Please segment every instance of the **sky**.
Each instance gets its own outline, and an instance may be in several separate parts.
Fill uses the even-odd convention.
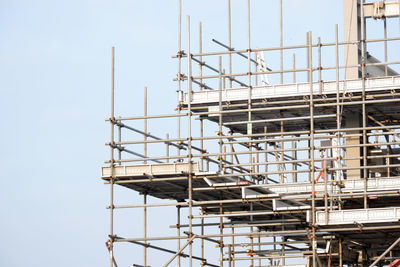
[[[104,120],[110,116],[111,47],[116,46],[116,116],[135,116],[143,114],[143,87],[149,87],[149,114],[172,114],[176,105],[176,84],[172,81],[177,72],[177,65],[172,56],[177,54],[178,0],[68,0],[0,0],[0,106],[3,117],[0,137],[2,170],[0,176],[0,226],[2,238],[0,245],[0,266],[14,267],[25,266],[108,266],[108,255],[104,244],[109,230],[108,212],[105,208],[109,200],[108,189],[100,178],[100,168],[109,157],[109,149],[104,144],[109,141],[109,126]],[[334,24],[342,25],[341,0],[284,0],[284,44],[305,44],[306,31],[313,30],[314,42],[318,36],[327,41],[334,41]],[[199,21],[203,22],[204,51],[222,50],[211,42],[212,37],[227,43],[226,0],[183,0],[183,46],[186,42],[186,16],[191,15],[192,35],[197,37]],[[279,2],[275,0],[252,0],[252,45],[257,48],[279,46]],[[232,40],[235,49],[246,49],[246,0],[232,0],[233,35]],[[127,237],[141,236],[142,222],[140,211],[116,211],[116,224]],[[166,225],[175,224],[168,209],[154,209],[148,212],[157,219],[150,223],[153,229],[149,234],[154,236],[164,233],[175,234]],[[141,264],[142,248],[124,243],[115,253],[120,266],[130,266],[134,263]],[[124,189],[117,189],[117,203],[122,204],[141,203],[142,199],[134,192]],[[174,133],[167,123],[149,123],[149,131],[164,136],[166,132]],[[150,266],[160,266],[169,256],[151,252]],[[193,37],[192,51],[198,50],[197,38]],[[291,55],[285,55],[286,64],[291,65]],[[270,66],[278,66],[279,62],[273,59]],[[165,225],[158,224],[161,217]]]

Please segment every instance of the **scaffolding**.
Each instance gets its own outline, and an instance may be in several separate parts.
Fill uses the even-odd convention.
[[[127,242],[143,249],[143,261],[135,260],[133,266],[149,266],[147,251],[153,249],[165,254],[165,266],[292,266],[312,267],[321,266],[382,266],[396,263],[400,257],[400,248],[396,247],[400,240],[400,77],[394,69],[400,62],[390,58],[388,46],[392,43],[399,47],[400,37],[387,37],[387,20],[399,17],[400,1],[383,1],[367,3],[363,1],[344,0],[344,40],[340,41],[338,25],[334,27],[335,33],[334,42],[314,42],[310,31],[306,35],[306,43],[293,46],[283,46],[282,0],[280,0],[280,20],[281,38],[279,47],[252,49],[250,34],[250,0],[247,0],[247,48],[234,50],[231,39],[231,1],[227,0],[228,28],[228,44],[212,39],[223,51],[202,52],[202,24],[199,24],[199,51],[191,51],[192,38],[189,15],[187,19],[186,48],[182,50],[182,4],[179,0],[178,51],[174,58],[178,61],[177,88],[177,108],[175,113],[159,115],[147,115],[147,87],[145,91],[144,116],[116,117],[114,113],[114,47],[112,53],[111,115],[107,120],[111,127],[110,156],[102,168],[102,178],[110,188],[110,234],[106,244],[110,254],[110,266],[117,266],[114,250],[118,243]],[[157,207],[176,207],[175,236],[147,236],[148,217],[147,209]],[[120,237],[114,230],[114,213],[116,209],[143,209],[143,237]],[[119,205],[114,204],[114,188],[117,184],[143,194],[143,204]],[[173,136],[159,137],[148,132],[148,120],[176,120],[177,128]],[[366,39],[366,19],[383,20],[385,37],[378,39]],[[367,51],[367,45],[378,43],[384,46],[384,61],[380,62]],[[269,68],[267,59],[276,53],[280,60],[280,69]],[[286,52],[293,52],[293,68],[285,69],[283,59]],[[322,55],[326,52],[334,64],[330,65],[322,64]],[[135,133],[140,138],[128,139],[121,137],[125,131]],[[242,59],[237,73],[233,72],[233,58]],[[140,121],[144,125],[143,129],[134,128],[130,123]],[[214,248],[219,256],[207,255],[207,247]],[[161,199],[156,203],[148,203],[147,196]],[[160,241],[168,241],[169,246],[154,245]],[[298,54],[304,58],[304,64],[299,64]],[[270,82],[272,77],[277,77],[278,83]],[[207,62],[218,62],[217,67]]]

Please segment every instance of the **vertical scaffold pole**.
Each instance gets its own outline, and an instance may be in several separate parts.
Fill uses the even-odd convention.
[[[339,78],[340,80],[339,73],[340,75],[339,68],[339,49],[338,30],[338,24],[336,24],[335,27],[335,46],[336,62],[336,66],[335,71],[336,69],[336,121],[337,125],[336,126],[338,131],[337,133],[337,137],[339,141],[340,139],[340,132],[339,130],[341,126],[341,118],[340,99],[340,95]]]
[[[219,241],[220,251],[220,267],[223,267],[224,265],[224,260],[223,262],[224,254],[223,256],[224,249],[223,251],[224,246],[223,237],[223,226],[224,228],[223,221],[223,216],[220,217],[219,228],[219,232],[221,236]],[[219,208],[219,214],[223,215],[223,210],[222,203],[220,203]]]
[[[385,76],[388,76],[388,50],[387,33],[387,19],[385,18],[383,19],[384,25],[384,40],[385,38],[384,45],[384,49],[385,65]]]
[[[203,51],[202,48],[202,22],[199,22],[199,55],[200,53],[201,55]],[[203,64],[200,63],[199,66],[199,76],[202,77],[203,75]],[[203,89],[203,79],[201,78],[199,79],[200,85],[200,91],[204,90]],[[200,55],[199,58],[200,62],[203,62],[203,57]]]
[[[193,189],[192,188],[192,150],[191,117],[192,117],[191,113],[192,85],[192,64],[191,66],[192,59],[190,43],[190,16],[187,16],[187,50],[188,84],[188,94],[189,98],[188,105],[188,147],[187,145],[188,151],[188,162],[189,166],[188,179],[188,188],[189,210],[189,232],[188,239],[192,237],[193,233],[192,232],[192,226],[193,214],[192,205],[193,207],[192,193]],[[192,267],[193,259],[192,254],[193,246],[191,241],[189,247],[189,267]]]
[[[114,184],[115,174],[114,151],[114,125],[115,121],[114,114],[114,93],[115,87],[114,89],[115,79],[115,47],[112,47],[112,62],[111,85],[111,115],[110,122],[111,130],[110,137],[111,141],[110,152],[110,159],[111,157],[110,164],[111,171],[110,188],[110,242],[109,246],[110,258],[110,266],[113,267],[114,261],[113,253],[114,249],[113,247],[114,223]]]
[[[233,258],[235,254],[235,231],[233,223],[231,227],[232,237],[232,244],[231,255],[229,255]],[[235,261],[236,260],[232,259],[232,267],[235,267]]]
[[[201,155],[202,153],[200,164],[201,170],[204,171],[204,139],[203,141],[204,133],[204,125],[203,118],[200,117],[200,135],[201,139],[200,141]],[[203,53],[202,44],[202,22],[199,22],[199,54],[201,54]],[[199,64],[199,76],[202,77],[203,75],[203,64]],[[203,84],[203,80],[201,77],[199,81],[200,83],[201,84]],[[200,62],[202,62],[203,58],[201,55],[199,58]],[[201,85],[199,90],[203,90],[203,86]],[[201,238],[202,245],[204,244],[204,240],[202,239]]]
[[[342,240],[340,237],[339,242],[339,267],[343,267],[343,251],[342,244]]]
[[[309,76],[310,96],[310,100],[309,104],[310,108],[309,113],[310,111],[310,147],[309,145],[311,159],[310,168],[312,188],[312,211],[311,209],[312,215],[312,251],[313,257],[312,266],[315,267],[317,266],[316,242],[315,213],[315,170],[314,165],[315,167],[314,150],[314,115],[313,104],[314,106],[313,99],[313,82],[312,59],[312,34],[310,31],[308,34],[308,46],[309,51],[308,55],[309,71]]]
[[[253,226],[250,226],[250,237],[251,253],[250,251],[251,259],[251,265],[249,266],[254,266],[254,237],[253,233],[254,229]],[[250,203],[250,210],[252,213],[253,209],[253,203]],[[250,221],[252,225],[253,223],[253,216],[250,216]]]
[[[264,181],[262,182],[267,183],[268,183],[268,152],[267,154],[268,146],[268,142],[264,142],[264,146],[265,154],[264,152],[265,164],[264,168],[265,176]],[[264,126],[264,129],[265,139],[267,139],[267,126]]]
[[[293,66],[293,83],[296,83],[296,56],[293,52],[293,58],[292,56],[293,64],[292,62]]]
[[[122,140],[122,129],[121,124],[118,124],[118,144],[120,144]],[[118,165],[121,165],[122,153],[122,152],[119,148],[118,150]]]
[[[147,157],[147,131],[148,133],[147,124],[147,87],[144,87],[144,134],[144,156]],[[144,164],[147,164],[147,161],[144,161]]]
[[[248,110],[248,118],[247,133],[249,136],[250,141],[248,146],[249,152],[249,168],[251,173],[253,169],[252,158],[252,148],[251,144],[252,126],[252,114],[251,110],[252,106],[252,99],[251,101],[252,96],[251,75],[251,43],[250,18],[250,0],[247,0],[247,33],[248,49],[248,53],[247,57],[248,61]],[[249,179],[253,180],[253,176],[251,174]]]
[[[261,252],[262,248],[261,243],[261,235],[258,235],[258,248],[260,254]],[[258,262],[259,266],[263,266],[262,265],[261,255],[259,255],[258,259],[259,258]],[[259,234],[261,231],[261,229],[258,229]]]
[[[292,61],[293,67],[293,84],[297,83],[296,82],[296,56],[294,52],[292,57],[293,63]],[[293,160],[297,160],[297,150],[296,152],[297,145],[296,141],[292,141],[292,156]],[[293,173],[292,174],[292,180],[293,182],[297,182],[297,163],[293,163],[292,166]]]
[[[166,162],[169,163],[169,147],[170,145],[169,144],[171,143],[167,142],[166,143],[166,159],[167,157]],[[169,135],[167,132],[166,136],[166,140],[169,140]]]
[[[144,134],[145,132],[144,139],[144,156],[147,157],[147,135],[148,131],[147,118],[148,113],[147,112],[147,87],[144,87]],[[145,239],[144,243],[147,243],[147,206],[146,208],[147,200],[147,194],[144,194],[143,198],[144,204],[143,212],[144,218],[144,222],[143,220],[144,226],[144,230],[143,235]],[[143,258],[144,266],[147,266],[147,248],[145,245],[143,248]],[[145,164],[147,164],[147,161],[144,161]]]
[[[181,234],[181,220],[180,222],[181,214],[181,206],[177,206],[177,234],[178,238],[177,243],[177,251],[180,251],[181,248],[180,243],[180,238],[179,238]],[[181,267],[181,254],[178,254],[177,265],[177,267]]]
[[[340,77],[339,66],[339,45],[338,28],[338,24],[336,24],[335,27],[335,40],[336,68],[336,121],[337,125],[336,126],[337,130],[336,135],[337,140],[336,144],[340,146],[341,135],[340,131],[341,125],[341,119],[342,117],[340,103],[340,90],[339,81]],[[337,170],[339,171],[336,171],[336,180],[338,180],[340,184],[341,182],[342,177],[341,173],[341,170]],[[332,148],[337,150],[336,155],[335,161],[340,162],[340,150],[336,148]],[[341,209],[341,203],[339,200],[339,209]],[[341,192],[341,190],[339,186],[339,195]],[[338,167],[342,165],[338,164],[337,164]],[[340,200],[340,195],[339,198]]]
[[[310,42],[309,38],[309,34],[307,31],[306,36],[306,58],[308,71],[307,76],[307,83],[308,81],[311,85],[312,84],[310,81],[310,77],[311,75],[309,73],[311,68],[310,57],[310,51],[309,42]],[[314,177],[312,177],[311,169],[310,169],[308,173],[308,181],[311,182],[313,181]],[[307,151],[308,155],[308,158],[312,159],[311,158],[311,150],[309,149]],[[307,141],[308,142],[308,146],[310,149],[311,145],[311,141],[309,138]],[[309,165],[310,167],[311,168],[311,165]]]
[[[228,45],[231,49],[232,47],[232,43],[231,20],[231,0],[228,0],[228,36]],[[232,55],[230,52],[229,57],[229,73],[231,76],[232,72]],[[229,79],[229,88],[232,88],[232,79]]]
[[[205,259],[204,244],[204,240],[202,237],[201,242],[201,258]],[[204,217],[202,217],[201,220],[201,235],[203,236],[205,232],[204,229],[205,229],[204,224]],[[201,215],[204,216],[204,211],[202,207],[201,210]]]
[[[364,0],[361,0],[361,5],[360,9],[361,17],[361,41],[360,39],[361,45],[361,69],[362,91],[362,122],[363,132],[362,136],[363,142],[363,167],[364,189],[364,209],[368,208],[367,193],[367,178],[368,180],[367,173],[367,148],[366,144],[367,144],[366,128],[367,126],[366,107],[365,100],[366,102],[365,85],[365,81],[366,77],[365,72],[365,65],[366,61],[365,57],[366,53],[365,46],[365,30],[364,5]]]
[[[219,111],[218,118],[219,116],[218,127],[219,125],[218,135],[222,137],[223,136],[222,129],[223,131],[222,124],[222,58],[223,57],[219,56],[219,98],[218,105]],[[223,149],[223,140],[221,139],[220,138],[218,142],[219,146],[219,155],[220,153],[219,160],[219,166],[218,168],[220,172],[223,172],[223,155],[222,157]]]
[[[147,205],[147,194],[144,194],[143,197],[144,209],[143,207],[144,217],[143,224],[144,222],[144,230],[143,234],[144,238],[144,241],[147,245]],[[147,248],[148,247],[144,246],[143,254],[144,258],[143,263],[144,261],[144,266],[147,266]]]
[[[280,84],[283,84],[283,0],[280,0]]]
[[[321,39],[322,38],[318,37],[318,69],[318,76],[319,90],[319,94],[322,95],[322,74],[321,57],[322,52],[321,50],[322,46],[321,43]]]
[[[178,58],[178,71],[177,75],[178,89],[177,88],[178,94],[178,101],[181,93],[182,93],[181,82],[182,77],[181,68],[182,58],[183,54],[182,49],[182,43],[181,39],[182,33],[182,0],[178,0],[179,5],[178,18],[178,54],[177,52]],[[181,108],[179,105],[177,109],[178,114],[177,119],[177,134],[179,141],[181,137],[181,118],[180,114],[181,112]],[[180,145],[177,150],[178,160],[179,162],[180,160]]]

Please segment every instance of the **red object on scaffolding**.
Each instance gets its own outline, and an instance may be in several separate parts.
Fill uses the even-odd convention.
[[[400,259],[397,259],[393,261],[388,267],[400,267]]]
[[[321,168],[322,170],[318,175],[316,179],[316,182],[318,182],[319,178],[321,178],[325,180],[324,173],[324,161],[321,161]],[[321,157],[323,160],[324,156],[323,151],[321,154]]]

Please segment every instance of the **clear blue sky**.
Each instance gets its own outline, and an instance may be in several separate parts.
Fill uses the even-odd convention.
[[[3,120],[0,135],[1,152],[0,197],[1,202],[0,231],[2,239],[0,246],[0,266],[14,267],[27,266],[107,266],[107,254],[104,244],[107,238],[109,225],[108,212],[104,209],[108,202],[108,189],[100,179],[100,167],[110,154],[104,144],[109,138],[109,128],[104,119],[109,117],[110,51],[112,46],[116,45],[116,115],[142,115],[143,86],[149,86],[149,114],[172,113],[176,104],[175,85],[172,80],[176,74],[176,62],[170,57],[177,52],[177,1],[168,0],[71,0],[67,1],[41,0],[0,0],[0,104]],[[285,0],[285,44],[304,43],[306,31],[313,30],[313,36],[329,41],[334,41],[334,24],[342,25],[341,0]],[[198,21],[203,20],[205,51],[220,49],[210,42],[212,37],[227,42],[226,25],[226,0],[184,0],[184,21],[187,14],[192,15],[193,34],[197,34]],[[255,47],[279,46],[278,0],[253,0],[252,41]],[[233,44],[236,49],[246,49],[245,0],[232,0],[233,16]],[[132,211],[117,212],[118,225],[137,229],[125,235],[132,237],[141,235],[142,220]],[[116,253],[121,266],[129,266],[133,263],[141,263],[141,248],[129,244],[122,247],[123,255]],[[135,203],[140,200],[134,192],[122,190],[119,204]],[[167,255],[152,253],[151,266],[158,266],[166,260]],[[168,126],[151,124],[149,132],[165,133]],[[171,225],[175,218],[160,210],[157,216]],[[159,229],[149,234],[171,233],[167,226],[158,225]]]

